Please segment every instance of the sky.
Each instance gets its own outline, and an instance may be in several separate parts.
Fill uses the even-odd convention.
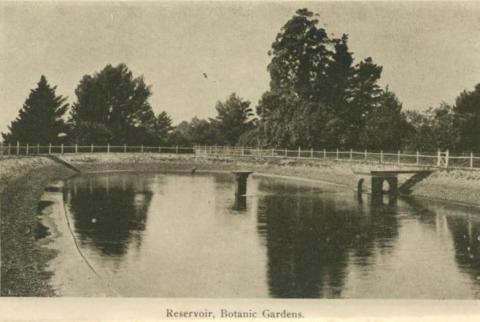
[[[383,66],[381,84],[396,93],[406,110],[422,110],[445,102],[453,104],[456,96],[463,90],[471,90],[480,80],[480,2],[266,2],[231,1],[227,2],[143,2],[22,3],[0,2],[0,132],[4,132],[43,73],[51,84],[57,86],[57,93],[67,97],[70,104],[75,101],[74,91],[83,75],[96,73],[108,64],[126,63],[135,76],[143,75],[153,92],[150,102],[155,112],[166,111],[176,124],[196,116],[203,118],[215,116],[215,102],[226,99],[231,92],[251,101],[253,108],[269,86],[267,67],[270,60],[267,53],[279,30],[294,14],[297,9],[306,7],[319,14],[320,23],[331,35],[340,36],[344,33],[349,34],[349,46],[357,62],[364,58],[371,56],[376,64]]]

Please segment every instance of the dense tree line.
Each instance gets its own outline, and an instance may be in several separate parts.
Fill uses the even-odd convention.
[[[179,145],[228,145],[232,146],[240,144],[243,135],[254,129],[256,120],[254,117],[253,111],[250,107],[250,102],[241,98],[233,92],[224,102],[218,101],[215,106],[217,114],[215,118],[204,120],[199,119],[195,117],[189,122],[184,121],[179,124],[173,132],[172,137],[172,141]]]
[[[407,111],[405,114],[407,118],[409,127],[405,134],[405,142],[404,146],[408,149],[414,149],[432,151],[439,149],[448,149],[453,151],[462,152],[473,151],[480,152],[480,84],[478,83],[472,91],[464,91],[456,98],[454,106],[443,103],[439,106],[435,108],[429,108],[426,112],[422,113],[415,111]]]
[[[402,110],[402,104],[392,91],[379,85],[382,69],[370,56],[357,62],[348,46],[348,36],[333,37],[321,26],[318,16],[306,9],[300,9],[282,28],[276,37],[268,54],[272,58],[267,68],[270,75],[270,88],[263,94],[254,111],[250,102],[233,93],[215,105],[216,117],[207,119],[194,118],[174,126],[170,117],[166,112],[155,114],[149,102],[152,93],[142,76],[135,77],[125,64],[108,65],[100,71],[82,78],[75,91],[76,100],[70,107],[66,102],[66,98],[55,93],[57,87],[49,85],[44,75],[30,93],[18,115],[2,138],[8,143],[22,142],[34,144],[63,143],[92,144],[199,145],[244,145],[268,147],[338,148],[392,151],[396,149],[430,151],[445,149],[461,151],[480,151],[480,84],[471,91],[461,92],[452,107],[445,103],[424,112]]]

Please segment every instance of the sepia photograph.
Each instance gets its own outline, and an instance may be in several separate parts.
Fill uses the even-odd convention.
[[[150,320],[272,319],[295,320],[331,316],[364,306],[383,318],[410,305],[437,313],[450,308],[465,318],[480,317],[480,27],[480,1],[453,2],[297,1],[0,1],[0,321],[25,320],[81,319],[68,308],[83,302],[84,312],[105,314],[98,320],[147,319],[144,315],[108,315],[100,306],[123,309],[134,303],[156,308]],[[30,303],[50,312],[34,314]]]

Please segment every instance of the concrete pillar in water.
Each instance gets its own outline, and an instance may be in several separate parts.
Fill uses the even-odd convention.
[[[236,182],[236,189],[235,194],[236,196],[240,195],[244,195],[246,194],[247,186],[247,182],[248,176],[253,172],[249,171],[234,171],[231,173],[235,174]]]
[[[246,200],[247,182],[248,176],[253,172],[249,171],[234,171],[231,173],[235,174],[236,183],[235,192],[235,202],[234,209],[238,210],[242,210],[246,209]]]
[[[389,205],[392,206],[396,205],[397,204],[398,188],[398,178],[396,175],[395,177],[391,177],[387,179],[388,182],[390,187],[389,188],[388,194],[389,198]]]
[[[398,180],[397,176],[393,176],[395,177],[390,177],[387,179],[387,183],[388,181],[390,187],[389,190],[389,196],[392,197],[396,197],[398,194]]]
[[[397,176],[372,176],[371,187],[371,198],[372,204],[377,205],[383,205],[383,195],[384,197],[383,185],[384,181],[387,181],[389,186],[388,194],[389,200],[389,205],[394,205],[397,203],[398,189],[398,180]]]
[[[245,195],[239,196],[236,195],[235,198],[235,202],[233,208],[235,210],[245,210],[246,208],[246,197]]]
[[[357,183],[357,198],[359,202],[362,202],[362,195],[364,191],[364,178],[360,178]]]
[[[384,177],[372,176],[371,179],[371,200],[372,204],[376,205],[380,205],[383,204],[383,185]]]

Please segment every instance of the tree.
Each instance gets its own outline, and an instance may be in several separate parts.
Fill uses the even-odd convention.
[[[477,84],[473,91],[464,91],[457,97],[455,106],[454,106],[453,110],[455,114],[455,126],[458,130],[458,149],[465,151],[471,150],[476,151],[480,151],[480,126],[479,128],[480,120],[480,84]]]
[[[373,150],[395,151],[401,149],[407,136],[408,130],[408,124],[405,115],[401,112],[402,105],[394,93],[390,92],[387,88],[381,95],[379,98],[379,104],[369,111],[365,126],[360,135],[360,143],[366,148]]]
[[[146,116],[142,125],[132,128],[130,132],[131,135],[139,139],[140,140],[136,142],[141,142],[142,144],[153,145],[166,145],[170,144],[170,136],[173,129],[172,121],[169,115],[164,111],[159,113],[156,117],[153,111]]]
[[[56,86],[50,86],[47,81],[46,77],[42,75],[35,89],[32,89],[21,110],[20,108],[18,117],[13,121],[9,127],[9,132],[1,135],[6,143],[14,143],[18,141],[28,144],[38,144],[45,145],[50,143],[55,144],[62,142],[64,139],[59,135],[67,131],[66,125],[62,117],[68,109],[67,98],[55,95]]]
[[[409,111],[405,113],[409,124],[408,138],[406,144],[407,149],[433,152],[439,149],[443,150],[447,149],[452,150],[457,148],[458,136],[458,128],[456,128],[455,120],[456,116],[453,107],[443,102],[439,107],[435,108],[431,107],[422,113],[415,111]]]
[[[408,134],[408,139],[405,148],[412,151],[435,151],[438,149],[436,140],[432,125],[432,120],[428,114],[417,111],[406,111],[405,113],[407,121],[409,125],[410,130]]]
[[[350,85],[347,90],[346,109],[343,114],[339,115],[346,125],[340,130],[345,134],[338,133],[343,138],[344,146],[351,147],[361,147],[362,143],[359,135],[363,130],[369,120],[371,112],[378,112],[380,106],[391,103],[392,111],[401,110],[401,104],[396,97],[395,94],[387,89],[385,93],[377,83],[381,76],[382,67],[374,64],[372,58],[368,57],[355,66],[352,70],[349,81]]]
[[[272,90],[281,91],[292,91],[301,98],[313,98],[321,93],[322,85],[325,84],[325,72],[328,68],[331,56],[331,42],[323,28],[318,28],[318,20],[314,18],[314,14],[306,9],[299,9],[296,13],[282,28],[272,45],[272,49],[269,53],[272,59],[268,67],[271,79],[270,86]]]
[[[455,112],[453,107],[443,102],[438,108],[434,109],[431,108],[426,112],[432,115],[431,117],[433,120],[432,129],[435,137],[437,148],[443,150],[449,149],[450,150],[456,150],[458,146],[458,130],[455,126]]]
[[[249,101],[245,101],[234,93],[232,93],[225,102],[217,101],[216,106],[217,114],[216,118],[211,121],[216,128],[221,137],[219,144],[236,145],[238,142],[241,135],[253,128],[252,118],[253,114]]]
[[[125,64],[120,64],[115,67],[108,65],[102,70],[92,75],[85,75],[80,82],[75,91],[78,100],[73,105],[71,116],[71,121],[79,142],[84,143],[91,143],[83,140],[89,136],[79,133],[85,128],[103,128],[108,131],[101,130],[98,134],[104,133],[106,136],[97,139],[103,141],[107,140],[115,144],[139,144],[146,140],[152,140],[153,132],[155,128],[156,119],[148,100],[151,95],[150,86],[146,85],[142,76],[134,78],[132,73]]]
[[[170,116],[164,111],[162,111],[157,117],[155,121],[154,130],[154,131],[156,138],[160,144],[164,144],[164,145],[168,144],[170,140],[170,136],[174,128],[172,125],[172,120]]]
[[[258,123],[259,131],[259,139],[262,145],[288,147],[292,148],[300,146],[314,146],[317,138],[319,137],[318,133],[321,126],[315,126],[321,124],[320,114],[322,110],[317,109],[316,105],[301,99],[293,93],[286,92],[281,95],[272,91],[268,91],[263,95],[257,108],[257,112],[261,119]]]
[[[381,91],[377,83],[380,77],[382,68],[374,63],[370,57],[354,65],[353,55],[348,49],[348,36],[344,34],[339,38],[329,38],[324,28],[319,27],[319,21],[316,15],[306,9],[300,9],[282,28],[275,40],[269,53],[272,58],[268,68],[270,75],[270,89],[262,97],[257,108],[257,112],[261,118],[259,123],[261,140],[264,144],[292,146],[317,147],[347,147],[354,148],[360,145],[360,134],[365,126],[368,114],[378,103]]]
[[[77,142],[87,144],[105,145],[112,141],[113,135],[111,131],[107,128],[105,124],[100,123],[96,122],[83,121],[77,123],[73,129],[72,134]]]
[[[218,131],[214,125],[207,120],[200,119],[195,116],[190,122],[184,121],[179,124],[173,131],[171,137],[174,144],[186,146],[189,145],[209,145],[220,144],[219,139],[219,135]]]

